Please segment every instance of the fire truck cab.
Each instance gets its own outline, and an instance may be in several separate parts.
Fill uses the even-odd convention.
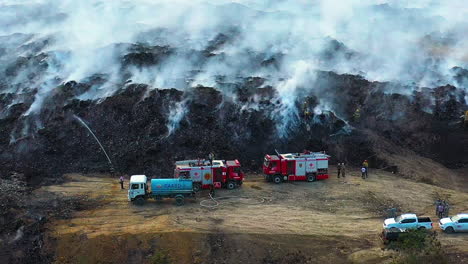
[[[241,163],[237,160],[229,161],[217,160],[213,160],[212,163],[208,160],[185,160],[183,161],[177,161],[174,174],[174,178],[181,178],[192,179],[194,191],[198,191],[201,189],[209,189],[212,185],[215,188],[222,188],[233,189],[243,184],[244,174],[241,169]]]
[[[266,180],[278,184],[284,181],[292,181],[305,180],[312,182],[317,180],[326,179],[329,177],[328,172],[328,161],[330,156],[322,152],[307,152],[305,153],[292,153],[273,155],[266,155],[264,159],[263,170]]]

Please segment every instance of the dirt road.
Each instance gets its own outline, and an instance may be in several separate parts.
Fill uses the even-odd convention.
[[[368,180],[362,180],[355,171],[348,174],[346,181],[333,176],[327,180],[312,183],[304,182],[285,183],[278,185],[267,183],[259,175],[249,175],[243,186],[233,191],[219,190],[216,197],[233,197],[222,199],[216,208],[207,208],[200,205],[201,200],[209,199],[207,193],[202,193],[181,207],[174,206],[174,200],[152,201],[141,207],[134,206],[126,200],[126,190],[121,190],[116,179],[102,176],[85,176],[73,174],[67,176],[69,181],[60,185],[45,187],[37,191],[37,195],[46,192],[60,193],[67,196],[87,195],[98,202],[97,207],[76,212],[71,219],[58,219],[49,224],[49,242],[57,246],[55,252],[58,263],[90,263],[125,262],[134,263],[149,262],[155,251],[162,250],[168,254],[175,263],[314,263],[320,260],[326,263],[380,263],[388,259],[389,253],[380,249],[379,234],[386,209],[393,207],[399,208],[404,212],[413,212],[431,217],[435,221],[433,202],[438,195],[449,198],[452,204],[452,213],[468,211],[468,194],[404,179],[386,172],[372,170]],[[452,252],[468,254],[468,234],[450,235],[440,234],[441,243]],[[208,200],[202,204],[214,204]]]

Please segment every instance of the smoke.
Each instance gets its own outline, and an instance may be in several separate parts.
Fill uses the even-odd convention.
[[[267,79],[268,84],[277,89],[279,104],[274,118],[279,123],[278,134],[283,137],[287,136],[289,128],[297,122],[299,109],[295,105],[301,95],[299,88],[311,91],[317,88],[310,85],[317,70],[332,71],[339,73],[358,74],[371,81],[392,81],[412,87],[424,86],[431,87],[449,84],[465,88],[466,82],[456,81],[452,67],[468,68],[468,5],[462,0],[435,1],[431,0],[360,0],[341,1],[337,0],[161,0],[157,1],[141,0],[128,1],[124,0],[104,1],[38,0],[20,1],[0,0],[0,78],[5,80],[0,85],[0,93],[11,92],[19,94],[37,89],[34,102],[24,115],[37,114],[44,105],[45,100],[59,84],[69,81],[85,82],[95,75],[105,76],[105,82],[96,85],[84,94],[76,94],[77,98],[96,100],[112,95],[128,79],[157,88],[174,88],[182,90],[199,85],[216,87],[230,95],[229,87],[219,85],[220,76],[227,83],[236,83],[241,78],[256,76]],[[177,129],[177,124],[185,113],[184,104],[179,104],[170,109],[168,129],[170,134]],[[330,112],[337,106],[327,105]],[[322,104],[331,104],[325,100]]]
[[[171,136],[179,127],[180,123],[185,116],[187,112],[187,108],[186,106],[187,100],[183,100],[185,101],[178,102],[174,104],[169,107],[169,111],[167,119],[168,119],[167,129],[168,129],[167,137]]]

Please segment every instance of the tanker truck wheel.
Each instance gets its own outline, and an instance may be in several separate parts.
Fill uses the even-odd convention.
[[[275,184],[279,184],[283,181],[282,180],[280,175],[275,175],[273,179],[273,181]]]
[[[184,196],[182,195],[176,195],[175,197],[176,205],[178,206],[182,206],[184,203]]]
[[[193,185],[193,191],[195,192],[199,192],[201,188],[201,185],[198,183],[197,183]]]
[[[235,188],[235,183],[231,181],[229,183],[228,181],[227,188],[227,189],[232,190]]]
[[[138,197],[133,201],[135,205],[141,206],[144,205],[145,201],[146,200],[142,197]]]
[[[312,182],[316,181],[316,177],[315,174],[308,174],[307,176],[307,180],[308,182]]]

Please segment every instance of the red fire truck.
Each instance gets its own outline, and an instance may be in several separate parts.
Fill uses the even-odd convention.
[[[244,174],[241,169],[241,163],[237,160],[230,160],[226,161],[220,160],[214,160],[211,162],[208,160],[185,160],[175,162],[176,167],[175,169],[174,178],[178,178],[180,177],[192,179],[194,191],[198,191],[201,189],[209,189],[212,185],[216,188],[226,188],[231,190],[243,184]]]
[[[310,182],[322,179],[326,179],[329,177],[328,172],[328,160],[331,157],[322,152],[310,152],[306,151],[305,153],[292,153],[272,155],[266,155],[264,159],[263,170],[266,180],[271,182],[271,181],[278,184],[284,181],[289,181],[306,180]]]

